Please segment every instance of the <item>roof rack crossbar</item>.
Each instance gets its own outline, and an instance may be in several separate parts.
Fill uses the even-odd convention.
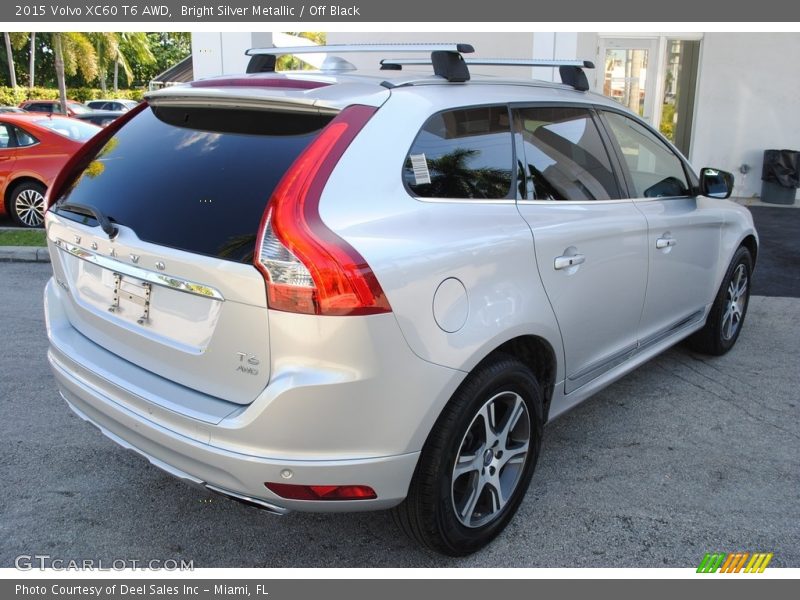
[[[396,44],[350,44],[314,45],[294,47],[251,48],[244,53],[248,56],[265,55],[279,56],[315,53],[344,53],[361,52],[382,53],[405,52],[424,52],[429,53],[437,51],[447,51],[457,53],[471,53],[475,50],[470,44],[456,43],[398,43]]]
[[[468,44],[364,44],[311,46],[272,48],[255,48],[247,50],[245,54],[251,57],[247,69],[247,73],[275,72],[277,57],[287,55],[320,54],[335,54],[361,52],[385,53],[400,52],[420,52],[431,53],[426,63],[433,65],[434,73],[452,82],[463,82],[469,80],[469,71],[461,54],[474,52],[474,48]],[[327,60],[339,70],[354,67],[336,55]]]
[[[583,68],[595,68],[594,62],[586,60],[513,59],[477,58],[460,59],[467,73],[466,78],[458,81],[464,81],[469,79],[468,67],[472,65],[479,66],[494,66],[557,67],[563,83],[570,86],[579,91],[586,91],[590,88]],[[384,59],[380,61],[382,70],[399,70],[404,65],[434,65],[434,71],[438,76],[437,67],[432,55],[432,59],[413,58]]]
[[[566,66],[584,68],[595,68],[593,61],[583,60],[517,59],[493,58],[465,58],[464,61],[467,65],[486,66],[514,66],[537,67],[557,67]],[[423,58],[405,58],[391,59],[382,59],[379,64],[392,66],[415,65],[431,65],[431,60]]]

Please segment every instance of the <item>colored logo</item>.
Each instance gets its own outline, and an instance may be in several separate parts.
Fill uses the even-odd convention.
[[[739,552],[735,553],[706,553],[697,569],[696,573],[737,573],[741,572],[748,573],[763,573],[766,568],[773,557],[773,553],[756,553]]]

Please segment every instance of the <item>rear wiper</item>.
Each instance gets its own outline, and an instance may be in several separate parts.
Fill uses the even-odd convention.
[[[67,202],[55,206],[59,210],[64,210],[93,217],[98,223],[111,240],[116,237],[118,230],[104,214],[96,208],[89,205]]]

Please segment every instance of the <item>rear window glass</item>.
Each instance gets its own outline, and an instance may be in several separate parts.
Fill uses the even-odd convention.
[[[69,201],[94,206],[114,222],[132,229],[140,239],[161,245],[238,262],[252,262],[257,232],[265,206],[273,190],[287,169],[330,120],[330,116],[209,108],[149,107],[136,116],[112,137],[59,202]],[[69,217],[71,213],[62,210],[62,216]]]
[[[415,196],[428,198],[475,199],[501,199],[510,197],[513,166],[513,152],[508,109],[504,105],[461,109],[439,113],[429,118],[418,135],[406,159],[403,176],[407,186]]]
[[[68,118],[56,118],[43,119],[36,121],[37,125],[48,129],[60,135],[76,141],[83,141],[87,140],[100,130],[97,126],[74,119]]]
[[[84,105],[79,103],[68,102],[67,105],[70,110],[76,114],[84,114],[92,111],[91,109]]]

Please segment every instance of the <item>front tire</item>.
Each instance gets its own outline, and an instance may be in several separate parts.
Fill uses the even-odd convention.
[[[480,365],[458,389],[438,419],[423,449],[405,501],[393,511],[395,520],[406,534],[428,548],[452,556],[462,556],[476,551],[485,546],[503,530],[515,514],[528,488],[540,452],[543,423],[543,402],[541,390],[533,374],[522,362],[510,357],[502,357]]]
[[[27,181],[17,185],[12,191],[9,202],[9,211],[13,219],[19,226],[29,228],[41,227],[44,221],[45,205],[45,197],[46,187],[37,182]]]
[[[751,254],[747,248],[741,246],[733,257],[711,309],[704,327],[688,339],[687,343],[690,348],[700,353],[719,356],[725,354],[735,345],[742,328],[748,307],[753,264]]]

